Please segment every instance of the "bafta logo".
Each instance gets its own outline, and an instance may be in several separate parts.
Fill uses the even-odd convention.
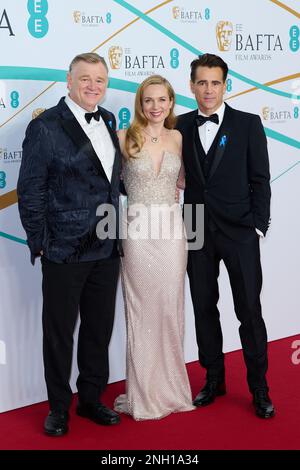
[[[172,9],[173,17],[174,19],[178,19],[180,16],[180,8],[178,6],[174,6]]]
[[[36,118],[47,109],[45,108],[37,108],[33,110],[32,115],[32,119],[35,119]]]
[[[80,23],[81,16],[81,12],[79,11],[74,11],[73,14],[74,22],[76,23]]]
[[[123,51],[121,47],[119,46],[111,46],[108,52],[110,65],[112,69],[120,69],[122,62]]]
[[[227,21],[219,21],[216,26],[216,34],[218,47],[220,51],[229,51],[231,46],[232,35],[233,31],[233,26],[231,22]]]
[[[265,106],[267,107],[263,107],[262,110],[262,115],[264,120],[268,120],[269,119],[269,115],[270,111],[269,107]]]

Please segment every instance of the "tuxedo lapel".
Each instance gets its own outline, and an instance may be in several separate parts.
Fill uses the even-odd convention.
[[[192,133],[193,139],[192,137],[193,147],[193,159],[198,173],[200,177],[202,182],[205,183],[205,179],[201,165],[200,160],[200,156],[201,152],[204,152],[199,135],[198,128],[195,124],[194,122],[193,124]]]
[[[85,153],[90,159],[94,166],[103,177],[107,179],[106,174],[100,160],[97,155],[92,145],[90,140],[85,133],[75,117],[63,100],[63,103],[60,102],[61,107],[62,111],[60,120],[62,126],[65,131],[69,136],[78,149]]]
[[[201,143],[199,137],[198,131],[198,127],[196,126],[195,121],[198,111],[196,110],[191,114],[190,114],[185,126],[185,135],[186,133],[184,153],[186,154],[186,159],[189,159],[192,166],[193,166],[196,173],[204,184],[205,180],[201,166],[199,153],[201,150]]]
[[[215,139],[217,141],[216,148],[208,178],[208,180],[212,178],[218,167],[224,155],[228,141],[230,137],[231,129],[230,109],[226,104],[223,121],[217,134]],[[212,146],[214,146],[215,142],[214,140]]]
[[[119,141],[113,125],[114,123],[112,119],[112,115],[107,112],[107,111],[100,107],[99,106],[100,113],[103,120],[106,126],[111,138],[116,151],[115,150],[114,162],[112,172],[111,180],[111,184],[113,187],[116,181],[119,177],[120,171],[120,164],[121,160],[120,153]]]
[[[113,143],[116,149],[120,148],[119,147],[119,143],[118,138],[116,133],[113,129],[113,122],[112,117],[107,111],[100,107],[99,108],[100,114],[104,122],[111,137]]]

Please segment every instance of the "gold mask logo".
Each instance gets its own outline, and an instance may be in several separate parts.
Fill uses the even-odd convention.
[[[80,23],[81,17],[81,12],[79,11],[73,11],[73,18],[75,23]]]
[[[233,32],[233,26],[231,22],[227,21],[219,21],[216,26],[216,35],[218,47],[220,51],[229,51],[231,47],[232,36]]]
[[[176,19],[178,19],[180,16],[180,8],[178,6],[174,6],[172,9],[173,18]]]
[[[270,115],[270,108],[267,106],[266,106],[262,108],[262,115],[264,120],[268,120]]]
[[[35,119],[36,118],[46,110],[46,108],[37,108],[33,110],[32,115],[32,119]]]
[[[111,69],[120,69],[121,65],[122,65],[123,49],[119,46],[111,46],[108,51],[109,61]]]

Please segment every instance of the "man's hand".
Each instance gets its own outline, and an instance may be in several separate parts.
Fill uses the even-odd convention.
[[[183,195],[181,198],[181,193],[183,192],[184,188],[181,184],[177,184],[176,186],[175,195],[175,202],[178,203],[182,203],[182,199]]]

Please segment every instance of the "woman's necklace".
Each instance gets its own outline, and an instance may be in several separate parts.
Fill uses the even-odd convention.
[[[151,135],[149,132],[144,129],[143,130],[144,132],[151,137],[151,142],[154,143],[158,143],[162,134],[160,134],[160,135],[156,137]]]

